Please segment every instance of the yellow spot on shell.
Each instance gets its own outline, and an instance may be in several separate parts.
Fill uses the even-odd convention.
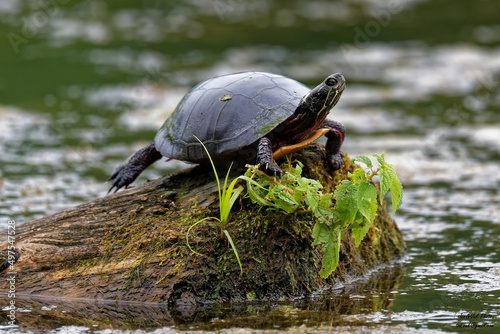
[[[220,101],[228,101],[232,99],[232,98],[231,96],[226,94],[227,95],[225,95],[220,98]]]

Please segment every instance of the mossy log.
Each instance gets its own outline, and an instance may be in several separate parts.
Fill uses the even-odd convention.
[[[299,324],[297,319],[306,319],[308,328],[327,324],[334,327],[336,333],[338,326],[353,326],[352,318],[345,315],[359,315],[365,313],[375,313],[390,309],[403,282],[404,270],[403,265],[389,265],[365,278],[356,280],[342,287],[325,291],[310,298],[303,298],[281,303],[277,302],[216,303],[194,307],[171,307],[166,303],[151,303],[92,299],[27,296],[17,302],[15,305],[31,312],[16,312],[20,332],[40,333],[54,332],[54,328],[70,325],[83,326],[95,330],[114,329],[152,331],[147,329],[175,325],[176,330],[205,330],[211,333],[232,333],[236,330],[220,330],[224,328],[251,328],[251,330],[243,330],[238,333],[263,333],[255,329],[274,329],[264,333],[276,333],[276,325],[280,325],[281,333],[303,333],[304,329],[295,331],[287,327]],[[6,323],[10,320],[0,313],[0,323]],[[330,328],[322,331],[326,333],[333,332]],[[290,320],[291,305],[293,309],[293,316]],[[8,305],[9,300],[5,300],[4,305]],[[173,330],[166,333],[178,333]],[[359,298],[362,293],[365,298]],[[323,333],[320,329],[316,333]],[[358,295],[355,299],[352,295]]]
[[[285,300],[305,295],[365,274],[378,266],[400,259],[405,252],[401,233],[384,207],[379,209],[374,225],[360,246],[356,247],[348,232],[341,245],[340,264],[335,273],[325,280],[319,277],[322,256],[320,248],[312,246],[311,232],[313,224],[309,215],[287,214],[266,211],[253,204],[246,198],[240,198],[233,207],[227,227],[238,250],[243,267],[242,273],[232,250],[219,225],[208,220],[191,229],[189,236],[190,246],[200,254],[192,254],[186,243],[186,232],[193,224],[203,218],[218,215],[217,185],[209,168],[199,166],[175,174],[166,176],[40,219],[18,226],[16,232],[16,247],[21,256],[15,265],[17,295],[59,296],[64,297],[127,300],[165,303],[188,306],[214,301]],[[333,173],[325,165],[323,146],[312,145],[292,157],[304,163],[304,176],[319,179],[327,191],[332,191],[353,167],[347,155],[344,155],[344,168]],[[8,273],[5,269],[0,278],[3,283]],[[8,248],[5,240],[0,245],[1,250]]]

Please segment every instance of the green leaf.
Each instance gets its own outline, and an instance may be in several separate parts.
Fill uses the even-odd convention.
[[[252,185],[254,185],[263,190],[267,190],[263,187],[257,182],[249,177],[245,175],[239,177],[247,182],[247,192],[252,202],[257,203],[262,206],[275,207],[274,203],[271,202],[267,200],[260,194],[254,189]]]
[[[320,197],[318,193],[319,192],[309,190],[309,191],[306,192],[305,197],[305,204],[306,204],[308,208],[313,208],[318,206],[319,201]]]
[[[377,193],[376,189],[374,185],[368,182],[364,182],[359,184],[357,194],[357,204],[359,212],[365,217],[367,221],[372,222],[374,220],[378,206],[377,199]]]
[[[316,222],[316,223],[313,228],[312,237],[313,237],[313,241],[312,245],[314,246],[319,245],[328,241],[329,238],[331,233],[331,229],[325,224],[324,223]]]
[[[294,175],[297,177],[300,177],[303,169],[303,164],[299,162],[295,167],[294,171]]]
[[[288,213],[294,212],[299,204],[296,202],[294,197],[286,191],[284,186],[280,185],[273,188],[272,192],[270,193],[271,199],[274,203],[276,207],[278,207],[284,211]]]
[[[326,194],[321,194],[319,199],[318,206],[321,207],[326,208],[330,208],[332,205],[332,199],[333,195],[332,193],[328,193]]]
[[[234,185],[236,183],[237,179],[235,179],[230,185],[231,190],[228,190],[229,195],[232,192],[230,199],[229,196],[225,196],[230,200],[226,203],[227,210],[225,211],[225,215],[223,218],[221,213],[221,223],[224,225],[228,218],[230,212],[234,203],[244,189],[241,185],[233,192],[233,191]]]
[[[295,201],[295,198],[287,191],[286,191],[284,186],[277,186],[276,188],[276,192],[278,196],[279,199],[289,204],[295,205],[299,204]]]
[[[384,153],[380,154],[382,155],[374,154],[372,154],[377,160],[378,161],[380,165],[382,165],[386,164],[385,159]]]
[[[338,218],[346,224],[343,225],[349,225],[353,223],[356,216],[358,210],[357,203],[357,187],[350,181],[344,180],[337,187],[334,194],[336,201],[335,209],[338,215]]]
[[[302,186],[306,186],[308,189],[309,190],[319,190],[323,188],[320,182],[316,180],[310,179],[303,177],[301,177],[297,179],[297,183]]]
[[[312,231],[313,245],[322,247],[323,252],[322,267],[320,273],[323,278],[328,277],[338,267],[340,242],[350,230],[355,243],[358,247],[372,226],[378,208],[377,189],[371,181],[376,174],[381,176],[381,201],[389,190],[393,196],[393,210],[397,209],[401,203],[402,193],[402,187],[392,166],[385,162],[385,156],[373,154],[379,164],[375,170],[371,159],[366,156],[357,157],[352,161],[366,164],[368,169],[354,168],[353,172],[348,174],[350,179],[342,181],[337,187],[334,193],[323,194],[323,187],[319,181],[302,177],[303,165],[298,162],[295,167],[289,164],[282,168],[286,172],[281,179],[280,184],[258,171],[256,166],[250,166],[248,171],[241,178],[247,181],[247,190],[249,198],[261,205],[267,206],[269,210],[282,210],[289,213],[298,212],[303,214],[310,210],[315,223]]]
[[[348,177],[356,184],[367,181],[367,177],[365,171],[361,168],[356,168],[353,173],[348,173]]]
[[[394,171],[390,167],[392,166],[383,165],[385,166],[382,166],[379,172],[380,178],[380,203],[383,203],[385,196],[389,190],[392,182],[392,180],[394,177]]]
[[[371,159],[366,156],[358,156],[351,161],[355,162],[359,162],[357,161],[364,163],[368,168],[372,168],[373,166]]]
[[[323,187],[321,183],[317,180],[309,179],[310,185],[314,189],[319,191],[319,190],[323,189]]]
[[[238,192],[233,193],[234,186],[238,180],[238,178],[235,179],[230,183],[228,188],[226,188],[230,172],[231,165],[226,175],[220,205],[220,216],[221,224],[224,226],[227,221],[229,214],[236,199],[240,193],[241,193],[242,189]]]
[[[365,237],[367,233],[370,229],[373,223],[373,220],[370,224],[365,218],[363,218],[362,223],[354,227],[353,225],[352,230],[352,235],[354,239],[356,247],[359,247],[362,241]]]
[[[322,264],[322,268],[319,275],[323,278],[326,278],[337,268],[339,260],[339,252],[341,231],[337,229],[332,230],[332,228],[322,223],[317,222],[314,227],[312,235],[313,237],[313,246],[320,245],[322,246],[323,253]]]
[[[340,239],[340,234],[341,236],[340,230],[336,229],[330,233],[330,236],[323,246],[323,251],[322,268],[320,272],[320,277],[325,279],[334,272],[338,265],[339,261]]]
[[[238,177],[240,179],[247,181],[247,184],[254,185],[264,190],[268,190],[256,181],[254,180],[250,177],[246,175],[243,175]]]
[[[321,207],[322,206],[319,206],[312,208],[313,214],[319,221],[328,225],[332,225],[332,224],[336,217],[335,211],[333,209]]]
[[[380,174],[380,202],[382,203],[385,196],[390,189],[391,193],[393,206],[393,212],[394,214],[401,204],[402,203],[403,191],[402,185],[393,167],[386,163],[381,167]]]
[[[230,244],[235,255],[240,268],[240,272],[241,274],[243,273],[242,266],[238,253],[238,252],[234,243],[228,231],[227,230],[223,230],[223,231],[227,238]]]
[[[295,201],[300,204],[301,202],[302,204],[303,200],[304,191],[298,190],[296,187],[294,190],[293,196]]]
[[[401,205],[403,200],[403,187],[399,179],[395,173],[395,177],[392,182],[390,188],[392,199],[393,212],[394,214]]]
[[[305,192],[309,190],[309,186],[306,184],[302,183],[298,183],[298,184],[295,188],[295,190],[297,190],[301,192]]]
[[[232,168],[232,163],[231,163],[225,177],[224,184],[222,190],[222,195],[221,199],[220,204],[221,205],[227,201],[225,201],[227,190],[228,192],[227,185],[228,179],[230,174],[231,166]],[[232,188],[230,193],[229,191],[229,194],[231,194],[232,190]],[[215,168],[214,171],[216,174]],[[207,153],[208,155],[208,152]]]

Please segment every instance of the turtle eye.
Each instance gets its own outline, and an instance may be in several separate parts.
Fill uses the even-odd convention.
[[[326,85],[331,86],[333,86],[337,84],[337,80],[333,78],[328,78],[326,81]]]

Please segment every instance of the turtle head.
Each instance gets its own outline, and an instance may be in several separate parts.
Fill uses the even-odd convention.
[[[341,73],[336,73],[329,76],[318,86],[311,90],[311,92],[304,97],[302,102],[309,112],[315,113],[319,117],[327,115],[332,108],[336,105],[339,100],[341,95],[345,88],[345,79]]]

